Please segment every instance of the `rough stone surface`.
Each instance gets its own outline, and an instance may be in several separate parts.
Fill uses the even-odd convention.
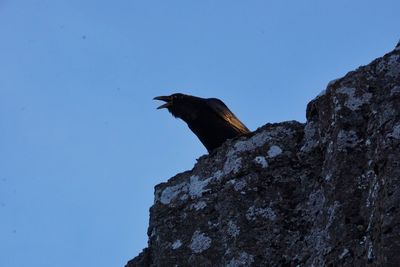
[[[155,191],[155,204],[151,207],[148,248],[128,263],[127,267],[140,266],[334,266],[398,266],[400,259],[400,49],[396,49],[390,53],[330,83],[325,91],[307,105],[307,122],[303,124],[294,121],[275,124],[267,124],[248,136],[228,141],[211,155],[201,157],[192,170],[177,175],[165,183],[157,185]]]

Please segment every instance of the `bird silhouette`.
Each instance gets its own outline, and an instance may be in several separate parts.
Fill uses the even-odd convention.
[[[206,148],[209,153],[223,144],[227,139],[231,139],[250,132],[248,128],[236,117],[222,101],[216,98],[203,98],[178,93],[168,96],[158,96],[153,99],[167,102],[157,108],[159,109],[166,108],[174,117],[179,118],[186,122],[188,126],[199,139]]]

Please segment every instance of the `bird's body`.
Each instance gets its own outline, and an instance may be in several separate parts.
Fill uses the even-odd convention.
[[[174,94],[170,96],[160,96],[153,99],[165,101],[166,103],[158,108],[167,108],[172,115],[185,121],[190,129],[191,129],[200,140],[209,152],[220,146],[227,140],[250,132],[248,128],[237,118],[221,100],[214,98],[203,98],[181,94]]]

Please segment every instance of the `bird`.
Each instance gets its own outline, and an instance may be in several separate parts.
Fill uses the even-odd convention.
[[[160,96],[154,97],[154,100],[158,100],[167,102],[157,108],[158,109],[166,109],[175,117],[183,120],[206,148],[209,153],[222,145],[227,139],[231,139],[251,132],[233,113],[220,99],[214,98],[203,98],[179,93],[175,93],[168,96]]]

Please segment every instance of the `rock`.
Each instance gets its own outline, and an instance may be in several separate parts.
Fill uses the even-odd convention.
[[[148,248],[125,266],[332,266],[397,266],[400,261],[400,98],[400,50],[396,49],[390,53],[330,83],[325,91],[307,105],[307,122],[303,124],[294,121],[265,125],[250,135],[228,141],[214,153],[200,158],[192,170],[180,174],[155,187],[155,203],[150,210],[150,219]]]

